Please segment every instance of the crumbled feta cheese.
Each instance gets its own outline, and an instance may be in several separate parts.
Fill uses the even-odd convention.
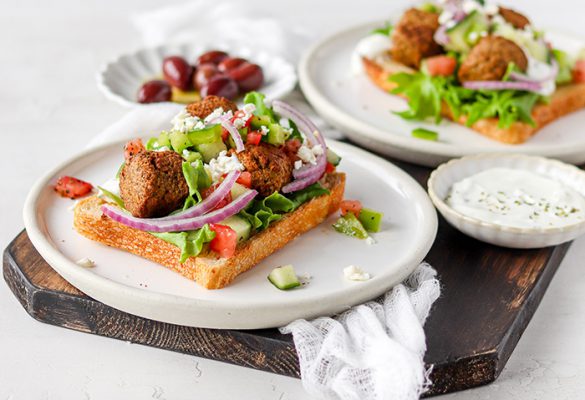
[[[303,164],[302,160],[296,160],[294,164],[294,168],[297,170],[301,168],[302,168]]]
[[[484,7],[484,12],[488,15],[495,15],[499,12],[499,8],[496,4],[490,3],[491,4],[486,4]]]
[[[313,277],[312,275],[308,273],[304,273],[304,274],[298,276],[299,282],[300,280],[301,285],[308,285],[311,281]]]
[[[213,182],[217,182],[223,175],[233,171],[239,170],[240,171],[244,170],[243,166],[240,162],[235,154],[228,156],[226,151],[222,151],[216,158],[211,160],[205,167],[210,172]]]
[[[218,107],[211,113],[206,117],[205,116],[204,122],[207,123],[208,123],[224,115],[224,111],[223,108],[219,107]],[[230,111],[227,113],[225,114],[231,113],[231,111]]]
[[[466,14],[469,14],[474,11],[480,8],[480,4],[475,0],[467,0],[463,2],[462,9]]]
[[[255,105],[251,103],[246,103],[242,108],[242,109],[246,114],[250,115],[254,113],[256,109],[256,107]]]
[[[297,156],[305,163],[316,164],[316,158],[312,150],[304,143],[298,150],[297,152]]]
[[[318,156],[323,154],[323,149],[321,145],[319,144],[316,145],[312,147],[312,151],[315,156]]]
[[[366,272],[361,268],[357,266],[353,265],[351,265],[343,269],[344,275],[344,277],[349,280],[358,281],[365,281],[370,279],[371,278],[370,274]]]
[[[77,261],[76,264],[82,267],[89,268],[91,268],[95,266],[95,262],[89,258],[85,257]]]
[[[452,20],[454,16],[453,12],[446,10],[442,12],[439,17],[439,24],[443,25],[447,23],[448,21]]]
[[[469,41],[473,43],[477,41],[479,38],[479,33],[477,32],[470,32],[468,36]]]
[[[203,129],[205,126],[204,122],[197,117],[192,116],[184,109],[176,115],[171,121],[172,126],[172,130],[186,133],[195,129]]]
[[[169,151],[170,149],[170,148],[166,146],[161,146],[163,147],[160,147],[154,150],[155,151],[160,152],[165,151]]]
[[[182,152],[182,156],[184,157],[188,157],[190,153],[187,149],[184,149]]]
[[[261,134],[263,135],[267,135],[269,133],[270,129],[263,125],[261,127]]]
[[[366,243],[369,245],[373,245],[377,243],[375,239],[373,237],[369,236],[366,239]]]

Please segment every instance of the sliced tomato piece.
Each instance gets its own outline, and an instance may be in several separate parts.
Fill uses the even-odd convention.
[[[327,162],[327,164],[325,172],[327,173],[331,173],[335,172],[336,168],[332,163]]]
[[[250,188],[252,185],[252,180],[251,173],[247,171],[242,171],[236,182],[248,188]]]
[[[126,143],[124,147],[124,156],[126,160],[127,160],[134,155],[139,153],[143,151],[145,151],[145,147],[140,138],[137,138]]]
[[[242,119],[246,117],[247,115],[243,110],[239,110],[235,112],[233,117],[231,121],[233,123],[238,119]],[[252,115],[249,115],[247,120],[244,123],[244,127],[249,127],[250,123],[251,125]]]
[[[575,83],[585,83],[585,59],[576,62],[573,72],[573,79]]]
[[[296,154],[301,146],[302,145],[299,139],[295,138],[294,138],[285,142],[285,148],[286,152],[292,155],[296,155]]]
[[[361,202],[357,200],[344,200],[340,203],[340,207],[341,215],[345,215],[349,212],[353,213],[356,217],[359,217],[360,211],[361,213],[362,206]]]
[[[439,55],[437,56],[431,57],[424,60],[429,75],[434,76],[445,76],[445,77],[453,75],[455,71],[457,65],[457,61],[452,57],[444,55]]]
[[[262,133],[258,131],[252,131],[247,134],[247,138],[246,142],[254,145],[258,145],[260,142],[262,138]]]
[[[221,258],[228,258],[232,256],[235,252],[237,244],[237,235],[235,231],[228,226],[217,224],[210,224],[210,229],[215,232],[216,236],[210,243],[210,249],[218,254]]]
[[[225,128],[222,128],[222,134],[221,132],[222,141],[224,141],[225,142],[228,138],[230,134],[229,133]]]
[[[57,193],[63,197],[72,199],[76,199],[87,195],[93,190],[93,186],[89,183],[81,180],[74,177],[68,176],[63,176],[58,179],[54,189]]]

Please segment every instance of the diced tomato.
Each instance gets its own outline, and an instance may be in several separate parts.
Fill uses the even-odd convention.
[[[356,217],[359,217],[360,211],[361,213],[362,206],[361,202],[357,200],[344,200],[340,203],[340,207],[341,215],[344,215],[348,213],[348,212],[352,212]]]
[[[93,190],[93,186],[89,183],[73,177],[69,176],[63,176],[58,179],[54,189],[57,193],[63,197],[72,199],[76,199],[84,196],[88,194]]]
[[[573,79],[575,83],[585,83],[585,59],[577,61],[575,67],[573,71]]]
[[[242,171],[236,182],[246,187],[250,188],[252,184],[252,180],[251,173],[247,171]]]
[[[336,167],[332,164],[331,163],[327,162],[327,164],[325,172],[327,173],[331,173],[335,172]]]
[[[225,142],[228,138],[230,134],[229,133],[225,128],[222,128],[222,131],[221,136],[223,141]]]
[[[247,134],[247,143],[253,144],[254,145],[258,145],[260,142],[262,138],[262,133],[258,131],[252,131]]]
[[[212,209],[215,210],[222,208],[228,204],[231,203],[232,199],[231,192],[228,192],[228,194]],[[219,182],[212,185],[206,189],[201,192],[201,194],[204,199],[211,195],[219,185],[220,184]]]
[[[237,235],[235,231],[228,226],[217,224],[210,224],[210,229],[215,232],[216,236],[210,243],[210,249],[218,254],[221,258],[228,258],[232,256],[235,252],[237,244]]]
[[[130,157],[143,151],[145,151],[145,147],[140,138],[138,138],[131,141],[127,142],[125,146],[124,147],[124,156],[127,161]]]
[[[294,138],[285,142],[285,150],[288,154],[295,155],[296,155],[301,145],[300,139]]]
[[[457,61],[452,57],[444,55],[439,55],[437,56],[431,57],[424,60],[429,75],[434,76],[451,76],[455,71],[457,65]]]

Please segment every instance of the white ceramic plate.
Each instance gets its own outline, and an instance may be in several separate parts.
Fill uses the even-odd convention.
[[[440,126],[429,124],[405,121],[391,112],[406,109],[406,104],[403,99],[388,94],[376,87],[364,73],[356,74],[351,72],[351,56],[358,42],[374,28],[383,25],[382,21],[352,28],[338,33],[318,43],[305,54],[299,65],[299,76],[301,88],[311,104],[328,122],[348,135],[350,139],[368,148],[406,161],[429,166],[435,166],[449,159],[483,152],[512,152],[539,155],[556,158],[572,163],[585,163],[585,136],[582,131],[585,124],[585,109],[560,119],[544,128],[526,143],[519,145],[506,145],[487,138],[463,126],[444,120]],[[583,46],[583,42],[561,34],[549,34],[547,38],[560,48],[567,49]],[[439,132],[440,140],[435,142],[412,138],[411,133],[415,127],[425,127]]]
[[[493,168],[506,168],[530,171],[562,183],[585,196],[585,172],[577,167],[554,160],[547,159],[540,157],[515,154],[480,154],[450,161],[442,165],[431,174],[428,183],[428,192],[433,202],[439,211],[448,222],[457,229],[470,236],[482,241],[501,246],[513,248],[537,248],[557,245],[572,240],[585,233],[585,221],[575,221],[573,224],[561,227],[521,228],[500,225],[464,215],[450,207],[444,200],[455,183],[480,172]]]
[[[25,225],[31,241],[51,266],[73,285],[90,296],[108,305],[133,314],[164,322],[200,327],[249,329],[281,326],[298,318],[308,318],[335,313],[378,296],[405,278],[423,259],[433,243],[437,228],[436,212],[424,190],[407,174],[386,161],[347,144],[330,141],[331,147],[343,157],[341,169],[347,173],[346,198],[362,200],[368,207],[385,212],[382,232],[373,235],[377,243],[369,246],[364,240],[352,239],[336,232],[330,227],[337,216],[332,216],[320,226],[305,234],[246,273],[241,275],[227,288],[210,291],[161,266],[128,253],[95,243],[76,233],[72,226],[72,201],[58,197],[50,187],[60,175],[72,175],[97,184],[105,181],[113,175],[122,161],[121,143],[107,145],[81,154],[57,167],[36,183],[28,196],[24,210]],[[272,268],[291,262],[299,275],[308,274],[313,276],[310,284],[296,290],[282,292],[268,282],[267,277]],[[351,264],[358,265],[374,276],[367,282],[346,281],[343,276],[343,268]],[[84,257],[95,259],[96,267],[87,269],[76,265],[75,261]]]
[[[282,58],[260,51],[255,51],[249,48],[229,43],[221,43],[210,45],[193,43],[195,44],[165,45],[142,49],[133,53],[122,55],[116,59],[104,65],[97,75],[97,83],[99,88],[106,97],[124,106],[133,107],[142,105],[136,101],[136,96],[140,87],[145,81],[162,76],[162,61],[166,56],[175,55],[180,55],[190,62],[194,62],[198,56],[206,51],[214,49],[226,51],[231,55],[245,58],[261,66],[265,77],[265,84],[259,89],[269,99],[278,99],[283,97],[293,90],[298,80],[293,65]]]

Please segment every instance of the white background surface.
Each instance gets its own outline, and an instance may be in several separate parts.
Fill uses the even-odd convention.
[[[36,178],[59,161],[76,153],[98,132],[126,113],[121,107],[104,99],[95,86],[94,73],[103,61],[140,46],[140,39],[127,20],[130,14],[164,5],[162,0],[105,2],[98,0],[14,1],[0,0],[0,133],[2,140],[1,168],[4,174],[0,215],[0,244],[3,249],[22,228],[21,208],[28,189]],[[71,331],[38,323],[28,316],[4,284],[0,282],[0,399],[236,399],[245,398],[278,400],[306,398],[299,380]],[[449,399],[560,399],[581,398],[585,384],[585,271],[581,265],[585,255],[585,238],[573,245],[501,377],[493,385],[443,397]],[[375,19],[405,5],[404,1],[361,0],[357,2],[325,0],[279,1],[266,2],[265,12],[302,27],[317,37],[346,25]],[[551,26],[585,36],[583,21],[585,6],[581,0],[522,0],[514,2],[515,6],[526,11],[537,25]]]

